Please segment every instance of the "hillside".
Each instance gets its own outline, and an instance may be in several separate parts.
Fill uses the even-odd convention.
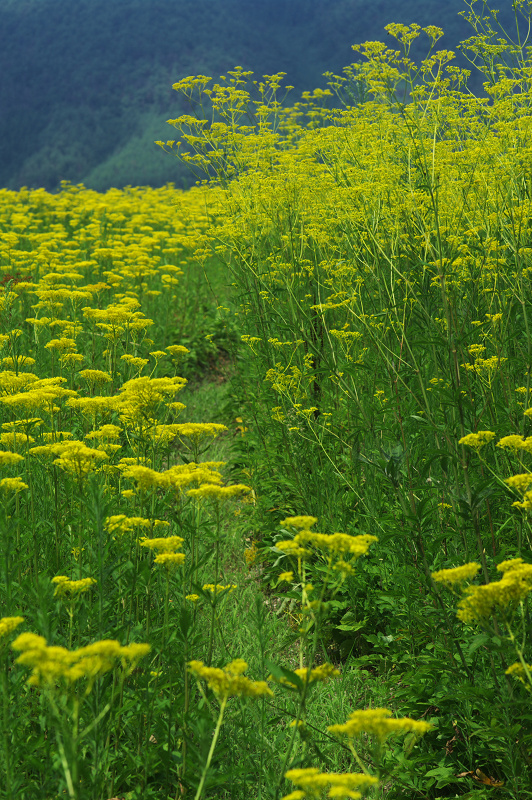
[[[166,139],[171,133],[164,120],[179,115],[178,98],[170,86],[185,75],[201,73],[216,76],[238,64],[259,74],[286,71],[296,99],[299,92],[323,84],[322,72],[329,70],[337,71],[353,60],[352,43],[385,38],[384,25],[391,21],[440,25],[447,32],[441,46],[450,48],[469,33],[470,27],[457,13],[466,6],[459,0],[451,0],[444,7],[435,0],[398,2],[380,0],[370,5],[358,0],[273,0],[249,2],[242,0],[11,0],[0,0],[0,186],[16,189],[24,185],[55,190],[63,178],[99,190],[127,185],[161,185],[171,180],[184,187],[191,181],[189,174],[152,144],[157,139]]]

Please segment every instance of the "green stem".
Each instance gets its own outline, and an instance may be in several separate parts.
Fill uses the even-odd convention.
[[[216,536],[215,559],[214,589],[212,601],[208,656],[207,659],[207,666],[211,666],[214,643],[215,627],[216,616],[217,596],[218,571],[219,561],[220,539],[220,507],[219,503],[216,503]]]
[[[213,756],[220,731],[228,698],[227,697],[222,700],[220,708],[220,712],[207,759],[194,800],[200,800],[208,770]]]
[[[9,669],[7,660],[6,659],[2,673],[2,707],[3,723],[2,727],[3,731],[3,739],[5,758],[5,792],[6,800],[12,800],[11,781],[11,763],[8,733],[9,726],[8,689],[8,675]]]
[[[163,642],[166,647],[167,641],[168,624],[169,606],[169,596],[170,574],[170,568],[166,565],[166,574],[165,597],[164,619],[163,626]]]

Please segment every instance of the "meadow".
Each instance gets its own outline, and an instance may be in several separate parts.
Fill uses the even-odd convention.
[[[517,36],[498,30],[496,13],[469,11],[474,34],[462,48],[484,76],[484,96],[467,91],[468,72],[453,66],[453,53],[436,49],[441,30],[389,24],[393,47],[371,41],[356,48],[363,59],[289,107],[281,73],[258,80],[239,67],[219,80],[190,76],[175,85],[191,112],[172,121],[175,138],[158,144],[193,169],[200,183],[192,190],[129,188],[101,194],[66,184],[56,196],[42,190],[0,191],[1,264],[0,491],[3,507],[0,555],[1,797],[110,800],[202,798],[267,799],[532,797],[532,679],[529,596],[532,592],[531,280],[532,276],[531,57],[526,45],[527,6],[517,2]],[[418,64],[409,59],[412,42],[426,40],[427,56]]]

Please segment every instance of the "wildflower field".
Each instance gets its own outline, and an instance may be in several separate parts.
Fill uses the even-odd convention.
[[[372,41],[356,48],[364,58],[294,105],[286,104],[282,73],[256,81],[239,67],[218,82],[206,76],[187,77],[173,86],[189,101],[191,113],[172,121],[175,139],[159,143],[194,169],[200,182],[194,190],[131,188],[100,194],[67,184],[54,196],[42,190],[0,191],[0,503],[0,798],[93,800],[375,798],[532,798],[531,532],[532,488],[532,57],[527,46],[528,4],[515,2],[517,33],[498,30],[496,12],[468,7],[473,34],[461,50],[484,77],[484,96],[467,91],[468,71],[454,66],[454,53],[438,50],[439,28],[388,25],[393,47]],[[424,36],[428,56],[418,65],[409,58],[411,44]]]

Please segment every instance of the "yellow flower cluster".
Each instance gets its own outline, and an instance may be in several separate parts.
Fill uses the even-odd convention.
[[[276,547],[287,555],[306,560],[314,552],[325,552],[333,569],[342,575],[342,579],[354,572],[354,564],[358,558],[366,554],[371,544],[379,540],[371,534],[364,534],[353,536],[343,533],[325,534],[314,532],[305,527],[316,524],[317,519],[313,517],[300,516],[287,518],[280,524],[293,527],[300,531],[291,539],[276,542]],[[347,561],[345,557],[349,557]]]
[[[243,484],[236,484],[228,486],[220,486],[208,483],[202,484],[199,488],[190,490],[186,493],[191,497],[196,498],[223,500],[230,499],[252,492],[251,488]]]
[[[28,683],[32,685],[54,689],[60,684],[71,685],[84,678],[88,679],[87,693],[91,690],[95,680],[100,676],[120,665],[127,675],[135,669],[139,661],[150,652],[150,644],[131,644],[123,647],[115,640],[103,640],[73,651],[57,646],[49,646],[45,638],[34,633],[23,633],[16,638],[12,644],[12,648],[21,653],[15,661],[32,670]]]
[[[494,432],[488,431],[477,431],[479,432],[469,434],[463,437],[459,440],[459,444],[470,447],[478,451],[482,447],[494,439],[496,435]]]
[[[74,440],[67,441],[34,447],[29,450],[30,454],[36,457],[49,456],[57,456],[52,463],[56,466],[80,480],[85,479],[90,472],[98,468],[100,462],[108,459],[108,455],[102,450],[91,448],[80,441]]]
[[[362,797],[362,793],[372,786],[378,785],[378,779],[370,775],[359,773],[322,773],[316,768],[300,768],[287,771],[285,777],[300,788],[281,798],[284,800],[318,800],[323,796],[323,792],[327,790],[327,797],[340,799],[349,798],[356,800]]]
[[[166,470],[159,472],[143,465],[132,463],[123,459],[118,465],[124,477],[135,481],[138,489],[143,491],[155,489],[182,491],[192,483],[205,483],[209,485],[218,485],[222,483],[222,478],[218,470],[223,462],[205,462],[198,464],[192,463],[181,465],[175,465]]]
[[[144,538],[140,541],[140,545],[149,549],[158,551],[153,563],[165,566],[169,569],[183,565],[185,558],[185,554],[177,552],[181,547],[184,541],[183,537],[175,536],[170,536],[165,538],[156,538],[152,539]]]
[[[505,483],[513,489],[523,495],[522,501],[515,501],[512,505],[525,511],[532,510],[532,473],[522,473],[510,477],[505,480]]]
[[[64,576],[57,576],[52,579],[52,583],[57,584],[54,593],[54,597],[74,599],[87,591],[98,582],[94,579],[90,577],[77,580],[71,580]]]
[[[12,414],[27,417],[29,412],[39,411],[39,441],[33,442],[31,420],[15,420],[9,432],[0,435],[0,444],[6,448],[0,459],[0,465],[13,466],[18,459],[16,451],[26,453],[29,445],[36,443],[33,456],[55,456],[54,465],[81,482],[96,469],[111,479],[117,472],[108,462],[119,447],[114,440],[128,441],[140,460],[146,443],[164,444],[176,438],[213,436],[226,429],[218,424],[167,425],[184,406],[173,401],[187,381],[175,375],[157,377],[158,365],[168,357],[175,362],[189,351],[178,343],[155,349],[147,333],[156,323],[144,313],[152,298],[164,294],[166,304],[178,299],[174,288],[184,271],[172,261],[186,248],[194,249],[197,236],[209,226],[204,190],[193,190],[184,194],[172,188],[112,191],[103,196],[79,187],[65,186],[57,196],[42,191],[0,192],[0,226],[7,232],[0,246],[0,269],[9,279],[0,284],[0,308],[9,309],[9,317],[21,317],[17,327],[0,335],[0,348],[8,349],[0,376],[0,405]],[[85,442],[75,441],[60,450],[40,451],[41,446],[64,444],[73,434],[60,432],[59,419],[73,412],[79,415],[77,422],[86,432]],[[122,425],[103,425],[98,433],[96,423],[114,415]],[[10,478],[2,485],[5,492],[25,488]],[[156,364],[148,377],[139,374],[152,358]],[[49,372],[44,379],[29,370],[34,364]],[[23,229],[12,225],[14,219],[25,219]],[[98,439],[98,447],[87,447],[91,439]],[[46,228],[52,216],[57,222]],[[176,200],[181,212],[175,216]],[[93,419],[93,430],[86,429]]]
[[[325,663],[315,668],[299,668],[294,670],[294,673],[301,679],[304,684],[312,684],[318,682],[325,682],[332,678],[340,675],[340,671],[332,665],[327,663]],[[282,677],[279,681],[280,683],[296,687],[287,677]]]
[[[499,610],[505,613],[511,613],[519,601],[523,599],[532,592],[532,564],[525,563],[521,557],[501,562],[496,568],[503,573],[501,580],[478,586],[470,586],[466,588],[464,598],[459,602],[457,615],[462,621],[469,623],[483,620]]]
[[[14,477],[12,478],[4,478],[0,480],[0,490],[3,494],[7,495],[13,493],[17,494],[19,492],[29,488],[27,484],[23,482],[20,477]]]
[[[5,467],[12,466],[24,460],[23,456],[17,453],[14,453],[10,451],[0,451],[0,466]]]
[[[318,519],[316,517],[310,516],[301,515],[299,516],[288,517],[281,521],[279,525],[286,527],[293,527],[297,529],[303,530],[303,529],[307,530],[317,523]]]
[[[83,378],[90,386],[95,386],[104,384],[108,383],[112,381],[111,375],[107,372],[101,370],[95,369],[85,369],[78,372],[79,376]]]
[[[356,559],[368,552],[369,546],[373,543],[378,541],[378,538],[369,534],[364,534],[353,536],[344,533],[322,534],[303,530],[294,538],[299,542],[303,544],[308,544],[318,550],[323,550],[337,556],[341,554],[350,555]]]
[[[214,437],[227,430],[227,426],[217,423],[183,423],[175,426],[177,435],[179,436],[188,438],[196,442],[209,437]]]
[[[237,589],[237,585],[233,584],[221,585],[223,584],[204,584],[202,587],[203,591],[208,591],[214,596],[215,596],[223,592],[227,592],[229,593]]]
[[[288,582],[292,582],[294,577],[294,575],[293,571],[285,571],[280,574],[278,578],[279,582],[283,581]]]
[[[184,565],[185,560],[185,554],[181,553],[172,553],[164,552],[159,554],[154,558],[154,563],[167,567],[169,569]]]
[[[145,547],[151,550],[155,550],[162,553],[172,553],[181,547],[184,541],[183,537],[175,536],[169,536],[171,537],[150,539],[145,538],[140,541],[141,546]]]
[[[445,569],[432,573],[433,580],[448,585],[452,585],[462,583],[475,577],[480,569],[480,564],[471,561],[470,563],[454,568]]]
[[[490,386],[493,380],[495,372],[509,359],[497,356],[493,356],[485,359],[479,356],[477,356],[472,364],[471,363],[467,363],[460,365],[465,369],[474,373],[478,376]],[[469,350],[471,354],[471,347]]]
[[[7,636],[15,630],[24,621],[24,617],[18,616],[13,617],[8,617],[0,618],[0,640]]]
[[[510,435],[500,439],[496,446],[498,447],[510,449],[515,452],[522,451],[532,453],[532,437],[525,438],[518,435]]]
[[[273,696],[272,692],[265,681],[254,681],[242,675],[249,667],[243,659],[235,659],[222,669],[205,666],[202,661],[192,661],[188,663],[189,671],[199,679],[204,679],[220,701],[225,700],[230,697],[250,697]]]
[[[255,564],[259,557],[259,551],[255,542],[253,542],[250,547],[246,548],[244,552],[244,558],[249,569]]]
[[[509,666],[504,674],[516,677],[529,691],[532,691],[532,665],[525,662],[517,662]]]
[[[382,742],[392,733],[402,733],[413,732],[420,736],[431,730],[434,726],[424,721],[417,721],[407,717],[399,718],[392,717],[392,713],[389,709],[381,708],[372,708],[374,709],[359,710],[351,713],[346,723],[329,726],[328,731],[334,734],[343,735],[352,738],[359,736],[362,732],[373,734]]]
[[[105,522],[105,527],[109,534],[115,537],[127,534],[137,528],[149,528],[153,526],[153,528],[168,527],[169,523],[163,520],[152,520],[141,517],[130,517],[123,514],[108,517]]]

